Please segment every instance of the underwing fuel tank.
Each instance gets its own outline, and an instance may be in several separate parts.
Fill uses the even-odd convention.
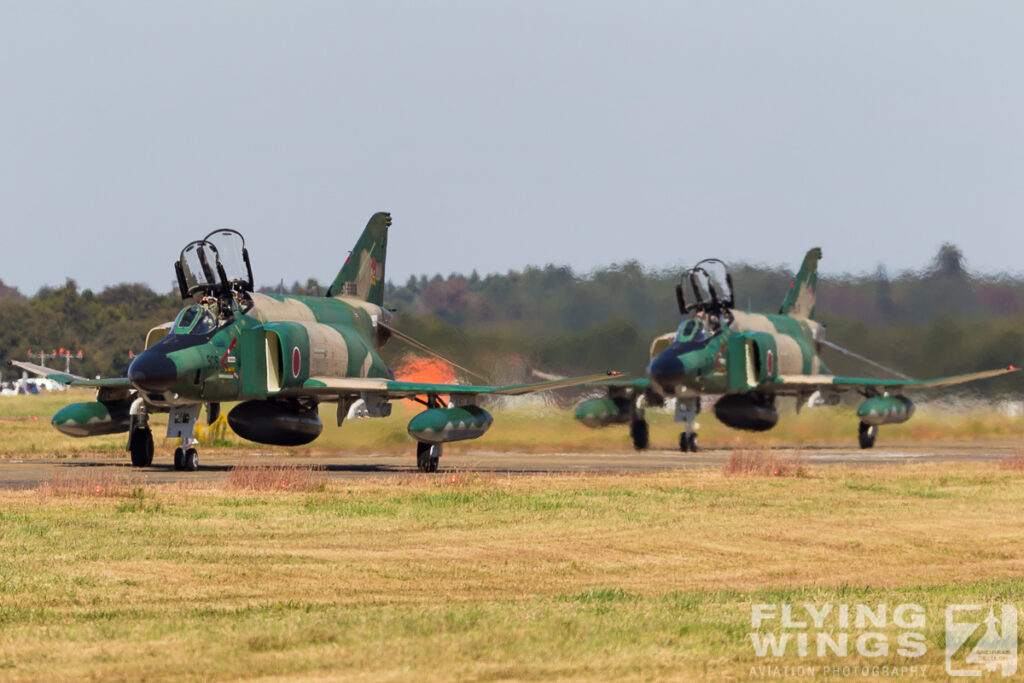
[[[626,423],[630,421],[631,406],[629,399],[623,397],[617,398],[605,397],[586,400],[578,406],[575,412],[575,418],[588,427],[596,428],[616,424]]]
[[[894,396],[878,396],[867,399],[858,407],[857,416],[866,424],[874,426],[888,424],[899,424],[908,421],[915,411],[915,406],[912,401],[904,396],[898,395]]]
[[[69,404],[57,412],[51,419],[51,423],[58,431],[73,437],[82,437],[126,432],[129,428],[131,400],[105,402],[94,401]]]
[[[723,396],[715,403],[714,412],[717,419],[727,426],[737,429],[756,431],[766,431],[772,428],[777,424],[779,416],[774,404],[774,400],[769,397],[746,393],[748,394],[734,394]]]
[[[421,442],[436,444],[477,438],[483,435],[491,426],[493,419],[489,412],[477,406],[469,405],[460,407],[428,409],[414,417],[409,423],[407,429],[411,437]]]
[[[232,430],[241,437],[258,443],[285,446],[297,446],[307,444],[316,439],[322,431],[323,425],[315,408],[307,408],[280,401],[253,400],[241,403],[233,408],[228,415],[228,422]]]

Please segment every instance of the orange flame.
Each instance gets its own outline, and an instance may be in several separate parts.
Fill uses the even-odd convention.
[[[447,384],[456,382],[456,375],[453,367],[440,359],[432,358],[423,358],[408,356],[392,368],[397,381],[429,383],[443,383]],[[413,400],[406,399],[408,403],[415,404]]]

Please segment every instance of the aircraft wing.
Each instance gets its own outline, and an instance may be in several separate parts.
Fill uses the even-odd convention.
[[[519,395],[589,384],[608,377],[606,373],[525,384],[500,386],[410,382],[377,378],[342,378],[314,377],[307,380],[300,389],[283,390],[281,394],[324,396],[356,395],[364,393],[374,393],[387,398],[403,398],[428,394],[458,394]]]
[[[609,377],[593,382],[588,383],[586,386],[608,387],[619,388],[632,388],[645,389],[651,387],[651,382],[649,378],[629,378],[619,375],[619,377]]]
[[[12,360],[9,364],[29,372],[60,383],[72,386],[91,387],[97,388],[106,387],[123,387],[128,389],[133,388],[129,378],[110,378],[90,379],[32,363]]]
[[[940,388],[994,377],[1021,370],[1012,366],[1005,368],[925,380],[899,379],[885,379],[844,377],[829,375],[782,375],[776,378],[776,384],[786,388],[826,388],[849,389],[864,387],[907,389],[924,388]]]

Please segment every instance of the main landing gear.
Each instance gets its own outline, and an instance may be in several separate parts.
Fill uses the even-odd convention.
[[[130,454],[131,462],[134,467],[149,467],[152,463],[154,452],[154,443],[151,431],[148,426],[134,428],[130,430],[127,448]]]
[[[148,415],[143,398],[136,398],[129,409],[129,436],[126,449],[130,455],[133,467],[149,467],[152,463],[154,452],[154,443],[151,430],[148,424]]]
[[[858,438],[860,448],[864,449],[873,448],[878,432],[878,425],[869,425],[862,421],[859,423]]]
[[[649,426],[645,419],[645,409],[646,401],[642,395],[633,401],[630,416],[630,435],[635,449],[639,451],[647,448],[649,444]]]
[[[700,411],[700,397],[691,398],[676,398],[675,422],[685,422],[685,430],[681,433],[679,442],[680,452],[698,452],[698,439],[696,431],[697,427],[696,418]]]
[[[439,466],[439,460],[442,454],[442,448],[441,444],[433,444],[422,442],[417,442],[417,467],[420,472],[429,473],[433,473],[437,471]]]

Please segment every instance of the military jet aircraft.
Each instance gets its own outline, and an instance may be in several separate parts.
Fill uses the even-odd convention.
[[[700,413],[702,395],[720,395],[713,408],[716,418],[729,427],[762,432],[775,426],[779,418],[775,403],[778,396],[794,396],[797,406],[837,405],[842,391],[856,391],[866,398],[856,411],[860,420],[858,436],[860,448],[872,448],[880,425],[907,422],[916,407],[902,392],[908,389],[945,387],[1013,372],[1013,367],[929,380],[915,380],[825,340],[825,327],[813,320],[816,300],[817,264],[823,253],[818,247],[808,251],[777,315],[735,311],[732,279],[721,260],[707,258],[683,274],[675,290],[680,312],[685,317],[677,331],[654,339],[646,378],[605,380],[598,383],[608,388],[608,396],[588,400],[577,407],[575,417],[590,428],[628,422],[634,446],[639,450],[648,447],[649,431],[644,412],[648,405],[662,405],[666,398],[675,398],[675,421],[686,423],[678,444],[681,451],[697,452],[696,416]],[[892,379],[833,376],[819,355],[824,347],[835,349],[897,376]]]
[[[211,424],[219,414],[221,402],[239,402],[226,417],[233,431],[243,438],[263,444],[294,446],[312,442],[323,431],[317,404],[336,402],[339,427],[355,401],[362,401],[369,417],[387,417],[391,411],[390,400],[409,397],[427,408],[409,421],[408,432],[417,442],[417,467],[424,472],[436,472],[444,443],[483,436],[492,423],[492,415],[474,403],[480,395],[518,395],[582,384],[605,375],[509,386],[438,384],[399,381],[377,352],[392,336],[443,357],[391,326],[392,314],[383,304],[387,236],[392,216],[379,212],[372,217],[324,297],[271,295],[254,292],[251,265],[243,237],[235,230],[218,230],[184,247],[175,266],[181,297],[190,302],[172,323],[149,331],[145,350],[132,361],[126,378],[88,379],[25,362],[12,361],[13,365],[68,385],[97,388],[97,400],[67,405],[51,419],[59,431],[76,437],[127,431],[132,465],[143,467],[151,465],[155,448],[148,417],[155,412],[169,412],[167,437],[182,439],[174,454],[175,469],[193,471],[199,467],[194,428],[203,404]],[[451,405],[444,405],[441,396],[451,396]]]

